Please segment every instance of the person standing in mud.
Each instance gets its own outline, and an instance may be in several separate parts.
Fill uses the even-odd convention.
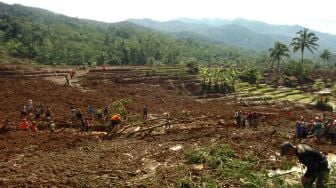
[[[332,145],[335,145],[336,143],[336,120],[334,120],[330,126],[329,129],[329,134],[330,140]]]
[[[324,126],[320,120],[319,116],[318,118],[317,116],[315,119],[314,132],[315,130],[316,141],[317,139],[318,143],[323,135],[324,131]]]
[[[249,127],[253,126],[252,125],[252,113],[250,110],[247,115],[247,122]]]
[[[65,78],[66,81],[64,85],[66,86],[70,86],[70,82],[68,76],[69,75],[65,75],[64,74]]]
[[[36,106],[35,113],[35,118],[33,119],[38,120],[41,118],[41,112],[42,110],[39,105],[37,108]]]
[[[31,98],[28,102],[28,107],[27,105],[28,109],[27,107],[28,115],[31,113],[33,113],[33,102]]]
[[[307,167],[307,171],[305,173],[301,178],[301,182],[302,184],[305,188],[309,188],[313,187],[313,184],[316,180],[316,187],[321,188],[326,188],[328,184],[329,175],[329,171],[328,162],[325,156],[319,151],[310,147],[310,146],[304,144],[300,144],[297,146],[292,145],[289,141],[282,143],[280,147],[280,155],[282,156],[291,157],[296,156],[299,160],[299,162]]]
[[[143,119],[146,120],[147,120],[148,114],[148,109],[147,104],[145,104],[143,110]]]
[[[49,107],[48,106],[45,112],[45,118],[49,118],[47,117],[51,118],[51,111]]]
[[[37,132],[37,126],[36,121],[32,121],[31,127],[30,127],[32,132]]]
[[[27,109],[25,105],[23,105],[22,110],[21,108],[20,115],[21,119],[26,118],[27,118],[28,114],[28,113]]]
[[[94,106],[89,105],[88,108],[88,115],[90,118],[94,118],[93,117],[95,111],[93,107]]]
[[[108,132],[117,131],[117,127],[121,122],[122,118],[121,118],[120,114],[116,114],[112,116],[111,119],[110,126],[108,128]]]
[[[83,115],[80,109],[78,109],[76,113],[76,116],[78,120],[82,120],[83,119]]]
[[[104,109],[104,118],[106,122],[107,120],[107,119],[109,112],[108,106],[107,105]]]
[[[89,123],[87,118],[83,118],[81,121],[82,125],[82,131],[88,132],[89,130]]]
[[[241,125],[241,111],[236,111],[235,114],[235,118],[236,124],[239,128]]]

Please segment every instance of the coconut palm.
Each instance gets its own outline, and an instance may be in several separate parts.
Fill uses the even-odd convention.
[[[324,49],[321,54],[320,57],[323,61],[325,66],[326,66],[326,63],[330,58],[332,54],[331,53],[328,49]]]
[[[300,51],[301,53],[301,63],[300,80],[302,84],[303,78],[303,64],[304,50],[307,49],[311,52],[313,53],[313,50],[317,50],[318,45],[319,46],[316,42],[318,41],[318,37],[315,36],[315,33],[310,32],[309,33],[307,28],[305,28],[296,33],[298,35],[292,39],[292,43],[289,45],[293,46],[293,51],[295,52]]]
[[[278,81],[279,71],[280,61],[281,61],[283,57],[289,57],[289,51],[288,47],[284,44],[278,41],[274,43],[274,48],[270,48],[269,51],[270,51],[270,55],[271,61],[275,61],[277,62],[276,71],[274,71],[275,75],[274,88],[277,88],[278,86]]]

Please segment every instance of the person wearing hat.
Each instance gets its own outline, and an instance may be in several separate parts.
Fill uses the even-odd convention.
[[[328,162],[325,156],[319,151],[310,147],[310,146],[304,144],[300,144],[297,146],[292,145],[289,141],[282,143],[280,147],[280,155],[283,156],[291,157],[296,155],[298,158],[300,163],[305,165],[307,167],[307,171],[305,173],[301,178],[301,182],[304,187],[307,188],[311,188],[316,179],[316,187],[321,188],[327,187],[328,180],[329,176],[329,171]]]

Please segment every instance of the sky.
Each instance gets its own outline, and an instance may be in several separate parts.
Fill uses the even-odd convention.
[[[334,13],[335,9],[336,1],[332,0],[0,0],[5,3],[11,4],[15,3],[27,6],[38,7],[69,16],[74,17],[90,19],[108,22],[114,22],[121,21],[132,18],[142,19],[147,18],[159,21],[165,21],[183,17],[184,18],[194,18],[198,19],[207,18],[216,18],[227,19],[242,18],[261,21],[272,24],[289,25],[300,25],[318,31],[336,34],[336,17]]]

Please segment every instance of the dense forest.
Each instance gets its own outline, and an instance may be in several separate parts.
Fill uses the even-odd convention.
[[[227,45],[210,43],[202,38],[186,36],[176,37],[131,23],[132,22],[107,23],[68,17],[63,15],[53,13],[46,10],[18,5],[8,5],[0,2],[0,49],[3,53],[18,57],[27,58],[42,64],[61,64],[78,65],[83,64],[96,65],[133,65],[156,64],[166,64],[171,65],[188,62],[197,63],[195,62],[209,63],[231,61],[241,62],[245,59],[253,59],[257,62],[264,62],[266,58],[266,53],[255,53],[254,51]]]
[[[263,68],[269,67],[273,74],[300,75],[300,80],[304,79],[313,68],[326,67],[335,67],[335,57],[332,48],[323,48],[328,44],[324,41],[333,41],[334,36],[317,32],[316,49],[300,51],[300,41],[295,45],[290,44],[303,29],[296,26],[289,27],[285,26],[273,26],[257,22],[249,22],[245,20],[233,20],[234,24],[217,20],[216,24],[206,26],[211,20],[201,23],[191,20],[174,21],[158,23],[150,20],[132,20],[115,23],[110,23],[74,18],[37,8],[28,7],[16,4],[8,5],[0,2],[0,55],[24,58],[40,64],[57,65],[80,65],[84,64],[93,65],[170,65],[187,64],[222,65],[233,66],[242,64],[250,70],[254,70],[254,66]],[[260,43],[261,49],[249,47],[254,39]],[[217,31],[217,40],[202,34]],[[267,34],[280,36],[287,35],[286,43],[281,38],[269,38]],[[257,28],[265,28],[261,36]],[[282,50],[288,47],[289,52],[284,54]],[[278,41],[287,47],[277,46]],[[239,41],[247,44],[239,47]],[[311,31],[306,31],[305,35],[310,35]],[[265,40],[272,44],[264,45]],[[228,36],[231,43],[226,40]],[[245,32],[247,27],[250,32]],[[313,59],[309,54],[314,54]],[[221,29],[215,29],[218,25]],[[164,30],[170,27],[171,30]],[[253,34],[252,38],[248,33]],[[158,28],[153,28],[155,24]]]

